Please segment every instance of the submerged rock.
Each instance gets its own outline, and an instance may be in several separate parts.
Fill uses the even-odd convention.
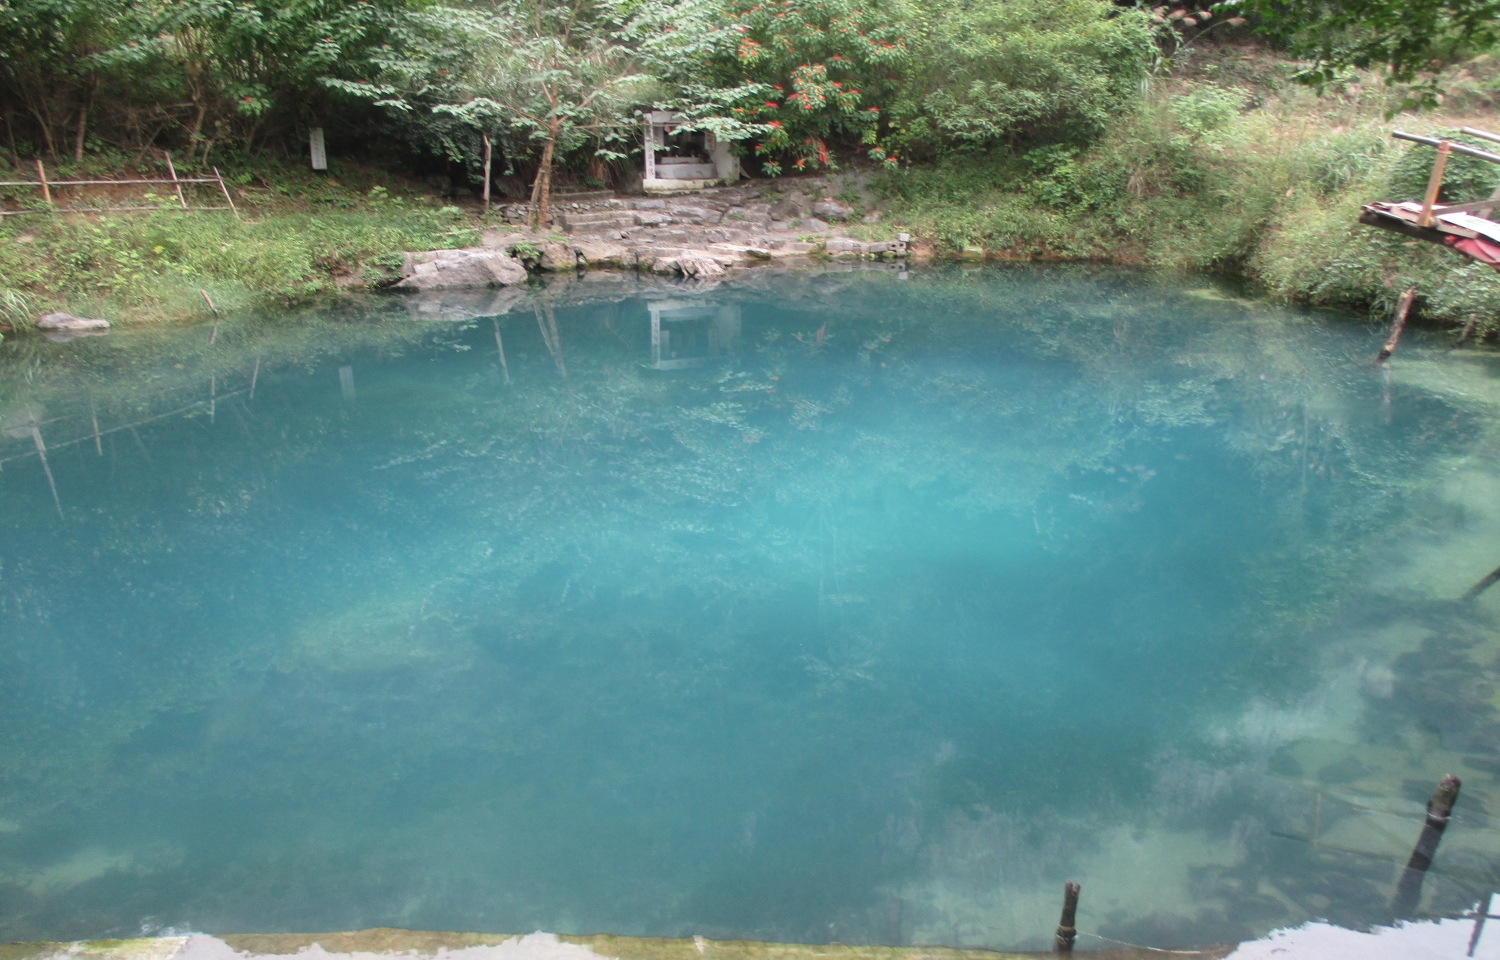
[[[101,318],[83,318],[60,312],[53,312],[40,317],[35,323],[36,329],[44,331],[57,331],[77,333],[84,332],[100,332],[107,331],[111,325],[109,321]]]
[[[506,286],[524,283],[527,275],[524,266],[501,250],[489,248],[464,248],[404,254],[402,273],[403,278],[395,287],[405,290],[427,290],[449,288]]]

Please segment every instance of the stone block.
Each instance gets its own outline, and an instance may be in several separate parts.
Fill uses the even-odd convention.
[[[406,290],[422,290],[461,287],[504,286],[526,282],[526,271],[520,262],[506,255],[505,250],[481,247],[404,254],[403,278],[395,287]]]

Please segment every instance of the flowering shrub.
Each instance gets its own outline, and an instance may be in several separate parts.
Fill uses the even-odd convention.
[[[833,146],[859,145],[878,161],[895,167],[898,157],[881,148],[882,103],[894,94],[909,53],[902,12],[894,3],[841,0],[734,0],[695,8],[703,14],[695,29],[681,26],[684,7],[675,7],[677,31],[657,50],[669,82],[674,81],[689,94],[671,105],[704,127],[749,141],[763,173],[780,175],[786,163],[799,170],[837,167]]]

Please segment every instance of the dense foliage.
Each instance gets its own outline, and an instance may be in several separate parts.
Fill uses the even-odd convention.
[[[1494,0],[1233,0],[1225,6],[1245,9],[1256,14],[1263,31],[1292,52],[1311,61],[1299,78],[1322,87],[1345,79],[1351,67],[1388,69],[1388,83],[1406,85],[1408,94],[1401,106],[1435,106],[1441,99],[1440,77],[1444,70],[1500,44],[1500,4]]]
[[[1159,55],[1162,17],[1102,0],[972,2],[945,0],[919,7],[904,0],[504,0],[462,5],[422,0],[210,0],[0,0],[0,101],[11,156],[83,157],[88,148],[172,149],[185,159],[268,148],[297,153],[309,127],[326,126],[335,149],[368,151],[373,143],[460,164],[477,173],[484,136],[500,144],[500,168],[530,176],[559,162],[598,167],[631,152],[639,112],[656,107],[681,111],[696,126],[732,142],[759,173],[828,168],[861,151],[886,164],[955,151],[1089,140],[1128,104]]]

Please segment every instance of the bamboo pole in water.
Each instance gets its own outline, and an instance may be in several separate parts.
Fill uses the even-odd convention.
[[[1392,903],[1392,913],[1398,918],[1406,917],[1414,912],[1420,900],[1422,883],[1430,866],[1457,799],[1461,784],[1459,778],[1449,774],[1439,782],[1427,804],[1425,824],[1399,881]]]
[[[1391,330],[1386,341],[1377,357],[1377,362],[1388,360],[1395,350],[1401,334],[1416,293],[1416,287],[1412,286],[1403,292],[1396,303],[1393,314],[1394,318]]]
[[[1500,582],[1500,567],[1498,567],[1476,583],[1464,594],[1461,600],[1466,601],[1471,601],[1475,599],[1496,582]]]
[[[1081,886],[1069,880],[1065,885],[1065,896],[1059,924],[1055,934],[1055,948],[1057,953],[1071,956],[1077,935],[1076,924],[1076,910]]]

